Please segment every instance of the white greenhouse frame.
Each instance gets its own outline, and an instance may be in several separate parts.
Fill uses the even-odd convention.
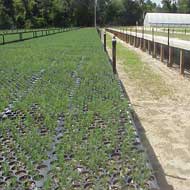
[[[144,21],[144,26],[148,26],[165,27],[190,27],[190,14],[186,14],[170,13],[146,13]]]

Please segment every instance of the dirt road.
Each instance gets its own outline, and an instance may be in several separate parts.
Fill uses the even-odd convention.
[[[154,59],[149,55],[136,48],[128,45],[118,40],[124,46],[136,52],[143,63],[147,65],[153,72],[158,74],[165,83],[171,92],[158,98],[151,94],[150,87],[151,89],[151,83],[149,86],[141,88],[138,81],[130,77],[126,71],[126,67],[122,58],[118,57],[117,60],[117,69],[119,76],[122,81],[131,100],[135,111],[138,116],[139,123],[143,127],[140,131],[142,135],[144,143],[150,156],[151,161],[156,173],[161,190],[190,190],[190,80],[179,75],[175,69],[171,69],[159,61]]]

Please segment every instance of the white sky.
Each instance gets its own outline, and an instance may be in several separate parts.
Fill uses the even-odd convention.
[[[151,1],[161,5],[161,0],[153,0]]]

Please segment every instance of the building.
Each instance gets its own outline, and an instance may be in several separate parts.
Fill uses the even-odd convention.
[[[170,13],[147,13],[145,16],[144,22],[144,26],[176,26],[182,26],[186,27],[189,26],[190,28],[190,14],[186,14]]]

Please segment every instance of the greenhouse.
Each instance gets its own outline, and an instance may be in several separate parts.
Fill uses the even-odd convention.
[[[144,20],[144,26],[190,26],[190,14],[184,14],[168,13],[147,13]]]

